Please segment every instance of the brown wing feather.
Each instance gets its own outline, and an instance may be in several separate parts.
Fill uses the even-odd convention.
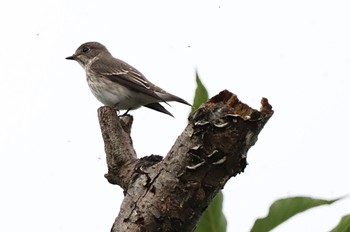
[[[120,60],[114,58],[112,59],[108,59],[100,60],[102,59],[96,61],[92,64],[91,69],[98,74],[102,75],[107,78],[113,82],[117,83],[133,90],[137,92],[140,92],[152,97],[161,101],[166,102],[166,101],[157,95],[150,87],[154,85],[148,81],[140,72],[128,64]]]

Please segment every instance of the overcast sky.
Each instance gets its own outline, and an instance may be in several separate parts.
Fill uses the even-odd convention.
[[[194,96],[195,84],[194,72],[196,68],[212,97],[225,88],[236,94],[240,100],[259,109],[261,97],[267,97],[276,112],[262,131],[256,144],[248,153],[248,165],[244,173],[230,180],[224,190],[224,208],[230,231],[248,231],[255,219],[265,215],[270,204],[278,198],[301,195],[331,199],[349,194],[349,159],[350,42],[350,1],[299,0],[291,1],[127,1],[112,0],[104,1],[33,0],[29,1],[4,1],[0,3],[1,45],[1,68],[0,101],[1,105],[0,136],[0,218],[0,231],[64,231],[109,231],[116,216],[123,197],[121,188],[109,184],[103,176],[107,171],[103,144],[97,117],[97,109],[101,105],[89,91],[83,70],[78,63],[63,59],[73,53],[80,44],[90,41],[97,41],[105,44],[113,55],[133,65],[158,86],[191,102]],[[175,118],[144,108],[131,112],[134,116],[132,136],[138,156],[154,154],[165,155],[186,125],[189,106],[171,102],[172,107],[166,106]],[[350,210],[350,199],[345,199],[331,206],[321,207],[299,216],[274,231],[328,231]]]

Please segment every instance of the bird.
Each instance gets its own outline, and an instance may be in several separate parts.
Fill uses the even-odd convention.
[[[89,42],[81,44],[73,55],[65,58],[67,59],[76,61],[85,69],[87,82],[90,89],[96,99],[106,106],[110,106],[117,110],[126,110],[125,115],[131,110],[137,109],[142,106],[161,112],[174,117],[168,110],[163,107],[160,103],[165,103],[169,105],[167,102],[174,101],[191,106],[191,104],[179,97],[167,92],[146,79],[144,75],[135,68],[123,61],[112,56],[105,46],[98,42]]]

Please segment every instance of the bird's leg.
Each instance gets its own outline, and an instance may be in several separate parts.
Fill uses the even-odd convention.
[[[115,111],[116,111],[118,116],[119,116],[120,111],[117,107],[117,105],[120,103],[118,103],[113,106],[113,107]]]
[[[132,109],[130,107],[125,113],[120,116],[127,116],[129,111]]]
[[[123,117],[128,115],[128,113],[132,108],[127,109],[127,110],[124,114],[120,115],[119,114],[120,111],[117,107],[119,103],[119,102],[114,105],[114,109],[117,111],[117,115],[120,117]]]

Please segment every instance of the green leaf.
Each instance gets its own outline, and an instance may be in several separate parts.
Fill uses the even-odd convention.
[[[227,223],[224,215],[222,211],[223,197],[223,195],[221,191],[215,196],[215,197],[210,204],[206,210],[203,214],[199,222],[195,231],[196,232],[225,232]]]
[[[349,232],[350,230],[350,215],[345,215],[347,216],[343,216],[341,220],[337,226],[333,229],[330,231],[335,232]]]
[[[200,105],[208,100],[208,93],[205,87],[202,83],[200,79],[197,70],[196,72],[196,77],[197,89],[196,87],[195,95],[193,103],[192,112],[193,112],[198,109]]]
[[[269,231],[276,227],[282,223],[295,215],[311,208],[327,204],[332,204],[342,198],[332,200],[316,199],[308,197],[292,197],[278,200],[273,203],[270,207],[268,215],[264,218],[257,219],[250,232],[262,232]]]

